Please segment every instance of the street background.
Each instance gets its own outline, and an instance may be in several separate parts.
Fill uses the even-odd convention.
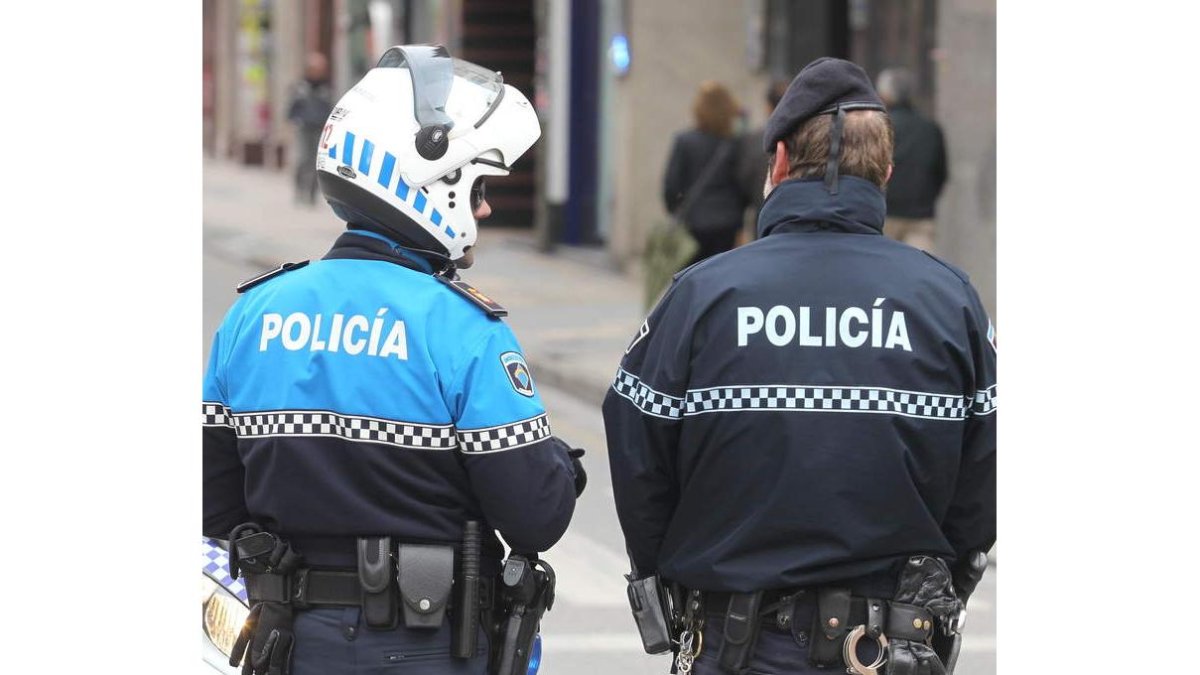
[[[559,572],[559,600],[544,622],[544,673],[666,673],[670,659],[644,655],[627,607],[622,576],[628,566],[613,504],[599,404],[625,346],[644,317],[637,263],[647,229],[662,216],[661,176],[672,134],[690,126],[690,100],[700,80],[718,79],[741,99],[748,129],[762,126],[764,90],[772,78],[790,79],[805,63],[824,54],[852,58],[874,77],[884,66],[905,65],[918,75],[918,105],[944,126],[952,177],[938,204],[938,252],[968,272],[995,318],[995,5],[987,0],[844,1],[524,0],[296,0],[204,0],[204,351],[239,282],[285,261],[320,258],[343,227],[326,206],[304,207],[293,202],[291,183],[295,137],[286,120],[287,90],[301,75],[304,54],[316,49],[329,57],[335,98],[361,76],[387,45],[403,43],[443,43],[457,56],[497,69],[534,103],[542,120],[543,136],[509,178],[489,182],[489,199],[497,214],[482,226],[476,265],[462,276],[505,306],[547,405],[555,433],[586,449],[590,483],[566,537],[545,556]],[[996,671],[995,610],[997,568],[993,565],[973,600],[959,673],[989,675]]]

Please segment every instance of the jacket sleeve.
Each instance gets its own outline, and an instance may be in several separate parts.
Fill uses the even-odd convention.
[[[996,357],[994,329],[974,289],[967,285],[969,297],[965,312],[975,391],[970,392],[971,402],[964,433],[964,443],[954,496],[943,525],[943,530],[959,560],[964,560],[969,552],[990,550],[996,539]]]
[[[673,213],[679,206],[682,201],[687,188],[686,162],[680,137],[676,136],[674,141],[663,178],[663,192],[664,206],[668,213]]]
[[[203,383],[202,409],[203,519],[202,527],[204,536],[225,539],[235,526],[250,519],[244,499],[244,467],[241,461],[223,380],[222,349],[222,333],[219,329],[214,337]]]
[[[663,298],[634,336],[617,371],[615,379],[603,402],[603,413],[615,501],[628,552],[639,574],[646,575],[656,570],[659,550],[679,500],[676,459],[689,372],[691,329],[688,292],[677,282]]]
[[[548,418],[518,344],[507,324],[494,320],[477,343],[464,355],[465,362],[458,365],[449,381],[449,389],[443,392],[457,428],[459,451],[473,491],[489,525],[497,530],[512,549],[521,552],[539,552],[547,550],[564,534],[575,507],[574,473],[566,445],[551,435]]]

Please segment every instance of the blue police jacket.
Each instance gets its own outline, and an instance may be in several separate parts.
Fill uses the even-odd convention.
[[[552,436],[547,417],[518,344],[509,327],[433,276],[430,263],[374,232],[352,229],[342,235],[324,259],[276,276],[247,290],[228,312],[214,338],[203,386],[203,533],[224,539],[234,525],[252,520],[292,540],[310,565],[354,565],[354,537],[388,535],[403,542],[459,544],[465,520],[481,520],[487,533],[495,528],[516,551],[545,551],[563,534],[575,507],[574,474],[565,444]],[[498,560],[504,553],[493,533],[484,542],[484,555]]]
[[[742,592],[874,579],[873,593],[891,593],[895,573],[908,555],[922,553],[953,559],[990,547],[995,540],[996,359],[992,326],[966,275],[936,258],[881,235],[885,208],[883,191],[868,181],[842,175],[839,194],[829,195],[821,179],[787,180],[773,190],[760,213],[758,241],[699,263],[681,273],[631,341],[603,407],[616,504],[631,558],[640,573],[654,572],[693,589]]]

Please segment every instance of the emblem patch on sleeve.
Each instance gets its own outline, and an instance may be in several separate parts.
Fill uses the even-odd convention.
[[[504,367],[509,380],[515,391],[523,396],[534,397],[534,388],[531,373],[522,355],[517,352],[505,352],[500,355],[500,360]]]
[[[639,330],[625,351],[627,356],[639,342],[648,335],[649,330],[648,319],[640,326]]]

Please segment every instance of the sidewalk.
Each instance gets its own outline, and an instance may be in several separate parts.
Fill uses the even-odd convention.
[[[537,252],[531,230],[496,230],[485,227],[480,230],[475,267],[462,271],[461,276],[510,310],[506,320],[514,330],[537,381],[553,385],[594,404],[600,404],[627,345],[644,318],[639,282],[612,269],[603,251],[560,246],[553,255]],[[312,208],[292,204],[290,175],[206,158],[203,167],[203,217],[205,246],[220,257],[266,270],[283,262],[321,258],[345,226],[323,202]]]

